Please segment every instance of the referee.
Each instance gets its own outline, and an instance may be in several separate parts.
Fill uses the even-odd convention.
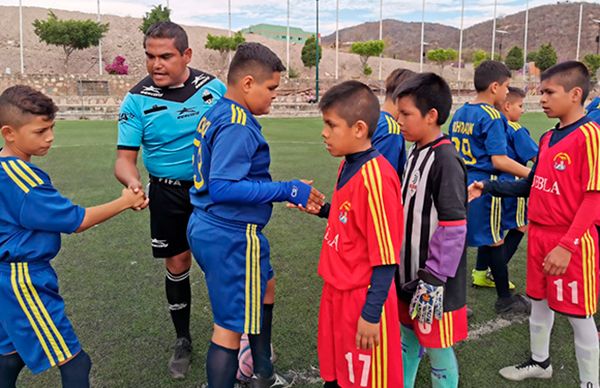
[[[119,116],[117,157],[115,165],[115,176],[124,185],[136,191],[144,189],[137,165],[138,154],[141,147],[144,164],[149,173],[149,197],[151,244],[154,257],[164,259],[166,270],[165,285],[168,307],[176,333],[174,352],[167,367],[172,377],[176,379],[184,378],[189,368],[192,352],[192,347],[189,324],[190,319],[191,293],[189,275],[191,257],[186,235],[187,222],[192,211],[188,192],[193,180],[192,158],[194,133],[202,115],[225,93],[225,85],[212,75],[187,67],[193,57],[186,33],[179,25],[171,22],[160,22],[150,27],[144,38],[144,45],[148,75],[128,92],[122,104]]]

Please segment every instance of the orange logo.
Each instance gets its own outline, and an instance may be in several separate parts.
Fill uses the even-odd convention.
[[[567,153],[563,152],[561,152],[557,154],[553,157],[554,167],[557,171],[565,171],[568,165],[572,163],[570,156]]]

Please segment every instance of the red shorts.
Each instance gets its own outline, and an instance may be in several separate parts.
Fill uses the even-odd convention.
[[[560,240],[567,230],[548,227],[530,222],[528,233],[526,294],[531,298],[539,300],[547,299],[549,307],[555,311],[569,315],[587,317],[592,315],[597,311],[598,293],[598,237],[595,225],[587,231],[581,239],[579,249],[571,255],[571,259],[565,273],[559,276],[547,275],[543,273],[543,263],[545,258],[558,244]]]
[[[417,320],[411,318],[408,312],[410,306],[404,301],[399,299],[399,310],[400,322],[414,331],[421,345],[426,348],[447,348],[452,346],[456,343],[466,339],[468,335],[468,326],[466,306],[454,311],[444,313],[441,320],[434,319],[431,324],[422,323]]]
[[[336,381],[341,388],[356,387],[381,388],[403,388],[402,354],[397,306],[397,299],[394,284],[392,284],[388,297],[384,305],[380,322],[380,345],[371,350],[361,350],[357,348],[355,339],[358,321],[366,299],[367,287],[346,291],[341,291],[326,283],[323,287],[319,317],[318,342],[318,353],[321,377],[326,381]]]

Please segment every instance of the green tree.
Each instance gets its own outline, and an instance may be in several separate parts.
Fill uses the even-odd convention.
[[[472,52],[472,60],[474,68],[477,68],[483,61],[490,60],[491,58],[491,54],[481,49],[478,49]],[[499,61],[500,59],[499,53],[495,53],[494,56],[494,60]]]
[[[549,68],[557,63],[557,55],[555,50],[549,42],[548,44],[543,44],[537,52],[535,56],[535,66],[543,72]]]
[[[457,60],[458,56],[458,52],[451,48],[447,49],[439,48],[437,49],[429,50],[426,55],[428,60],[437,63],[441,68],[441,74],[443,74],[444,67],[450,62]]]
[[[231,51],[235,51],[239,45],[245,42],[245,39],[241,32],[236,32],[233,36],[229,37],[230,36],[214,35],[208,34],[206,43],[205,48],[212,50],[218,51],[220,53],[222,64],[226,66],[226,60],[227,56]]]
[[[364,74],[369,76],[372,72],[372,69],[367,65],[368,59],[372,56],[379,56],[383,53],[385,46],[384,40],[369,40],[371,41],[354,42],[351,47],[351,53],[359,55]]]
[[[46,20],[40,20],[36,19],[33,23],[35,34],[39,37],[40,41],[50,45],[55,45],[63,48],[65,55],[64,63],[65,71],[67,71],[69,58],[73,51],[85,49],[91,47],[97,46],[102,38],[109,29],[109,24],[96,22],[89,19],[83,20],[71,20],[73,19],[62,20],[58,19],[54,13],[50,11]]]
[[[523,50],[519,47],[515,46],[510,49],[505,59],[505,63],[510,70],[515,71],[522,69],[524,65]]]
[[[588,68],[588,69],[594,80],[597,80],[597,75],[596,77],[599,68],[600,70],[600,55],[594,54],[588,54],[583,57],[583,62]]]
[[[316,66],[316,55],[317,51],[316,46],[316,39],[314,35],[306,40],[301,52],[301,58],[303,63],[305,67],[311,68]],[[319,44],[319,63],[322,58],[322,48]]]
[[[142,20],[142,24],[138,28],[145,34],[151,25],[156,24],[156,23],[166,21],[170,21],[170,15],[171,11],[168,7],[160,5],[155,5],[150,11],[146,13]]]

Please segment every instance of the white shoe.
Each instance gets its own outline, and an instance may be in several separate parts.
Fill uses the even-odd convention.
[[[537,362],[530,358],[530,359],[523,363],[503,368],[499,371],[500,375],[506,379],[513,381],[521,381],[529,378],[548,379],[552,378],[553,370],[551,364],[546,368],[544,368]]]

